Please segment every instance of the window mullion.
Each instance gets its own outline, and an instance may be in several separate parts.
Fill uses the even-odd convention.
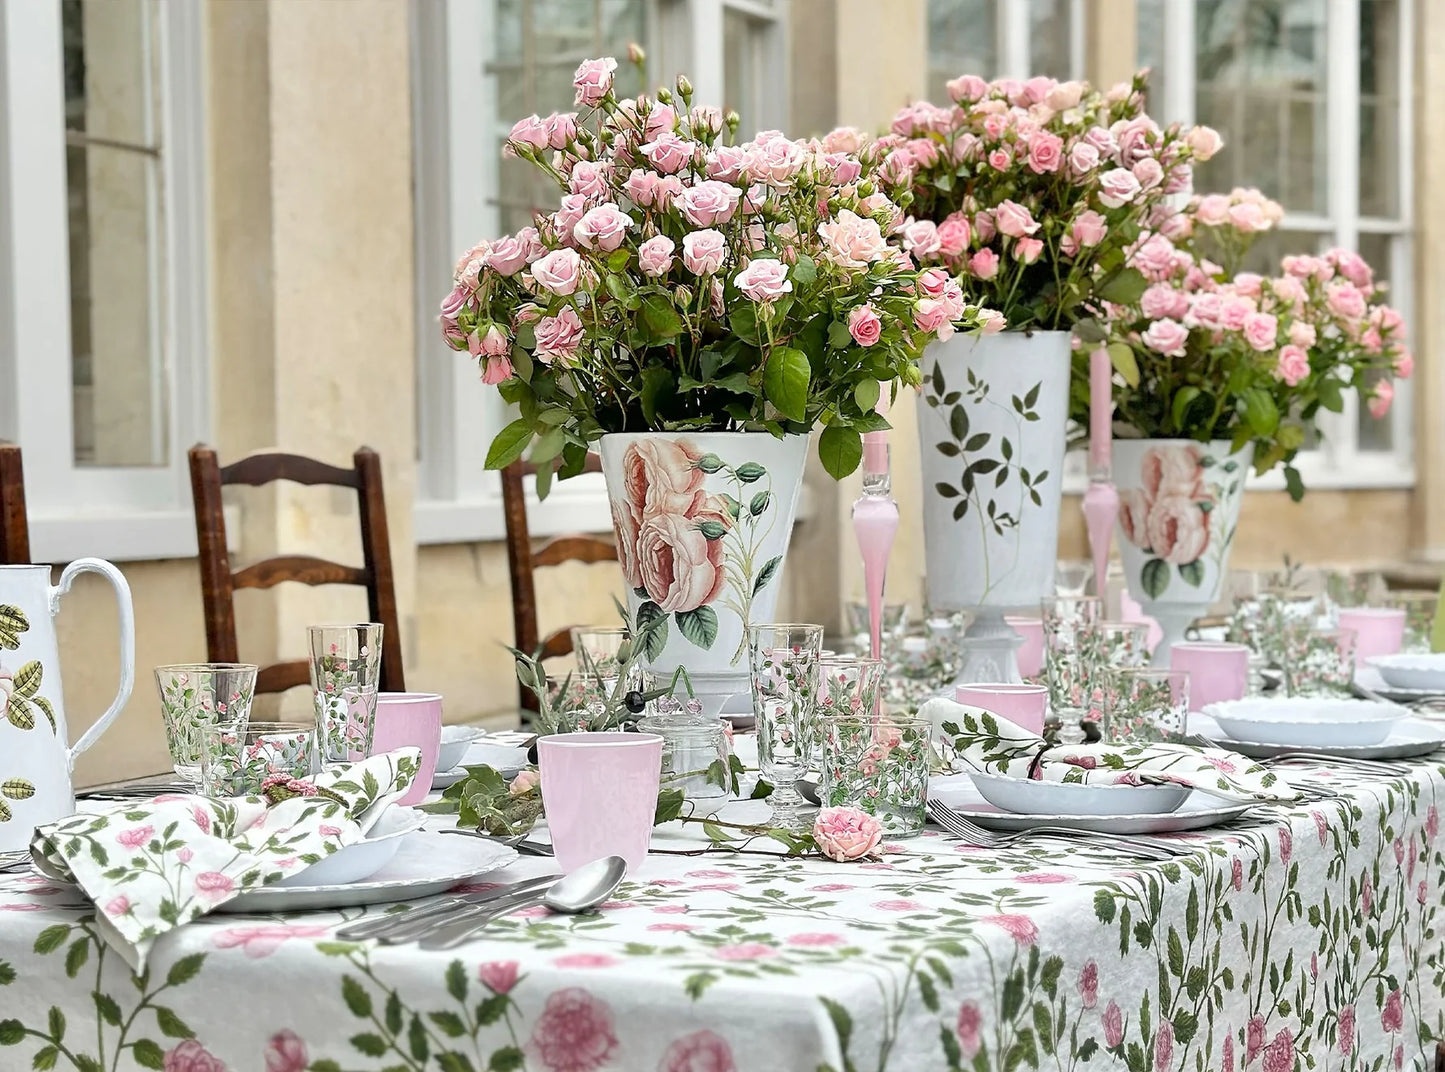
[[[723,49],[725,34],[723,0],[691,0],[689,7],[691,22],[691,39],[689,43],[691,74],[695,100],[706,103],[723,101],[725,97],[725,79]]]
[[[1164,122],[1194,123],[1197,92],[1196,77],[1195,5],[1191,3],[1170,3],[1163,6],[1163,53],[1164,57],[1163,88],[1163,118]]]
[[[1031,75],[1030,38],[1030,3],[1025,0],[1006,0],[997,6],[998,62],[997,78],[1027,79]]]

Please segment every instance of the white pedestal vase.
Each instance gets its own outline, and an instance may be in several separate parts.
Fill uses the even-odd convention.
[[[707,714],[751,710],[746,626],[774,620],[782,570],[797,508],[808,445],[808,436],[777,438],[765,432],[613,433],[601,437],[600,450],[621,564],[628,587],[627,608],[634,623],[665,617],[646,660],[661,685],[682,666]]]
[[[1143,439],[1113,442],[1114,479],[1119,496],[1119,548],[1130,594],[1165,633],[1153,655],[1154,666],[1168,666],[1171,645],[1184,637],[1185,630],[1217,600],[1225,574],[1253,452],[1252,443],[1233,453],[1229,441],[1201,443],[1189,440]]]
[[[958,682],[1019,682],[1015,651],[1021,640],[1002,619],[1007,610],[1032,608],[1053,591],[1070,377],[1070,333],[1039,331],[956,337],[931,344],[923,354],[918,420],[923,484],[927,595],[933,609],[973,611],[974,618],[963,639]]]

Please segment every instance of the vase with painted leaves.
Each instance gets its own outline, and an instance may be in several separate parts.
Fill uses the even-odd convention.
[[[1200,442],[1180,439],[1115,439],[1113,446],[1114,477],[1120,500],[1118,529],[1120,553],[1130,594],[1161,627],[1164,635],[1154,652],[1154,665],[1167,665],[1171,644],[1184,638],[1185,630],[1218,599],[1236,530],[1254,450],[1252,442],[1234,451],[1229,441]]]

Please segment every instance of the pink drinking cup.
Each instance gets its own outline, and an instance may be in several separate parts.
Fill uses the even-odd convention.
[[[430,791],[438,759],[442,721],[442,695],[428,693],[379,693],[377,699],[372,754],[378,754],[406,747],[421,749],[420,767],[410,790],[396,802],[401,805],[413,805],[421,802]]]
[[[954,687],[957,702],[982,709],[1008,720],[1022,728],[1041,735],[1043,731],[1047,706],[1048,689],[1041,685],[1000,683],[971,683]]]
[[[611,732],[579,732],[540,737],[537,742],[543,804],[556,858],[562,871],[567,874],[594,860],[613,855],[623,857],[630,872],[642,865],[650,842],[660,783],[663,737],[653,734]]]
[[[1338,614],[1338,625],[1342,628],[1354,629],[1356,636],[1355,657],[1357,666],[1363,665],[1365,660],[1374,656],[1397,654],[1402,650],[1406,620],[1406,612],[1404,608],[1359,607],[1341,609]]]
[[[1247,693],[1250,650],[1245,644],[1205,641],[1182,641],[1172,644],[1170,651],[1170,668],[1188,672],[1190,707],[1191,712],[1200,712],[1207,704],[1243,698]]]
[[[1044,651],[1044,634],[1042,620],[1038,618],[1010,615],[1005,617],[1005,621],[1023,640],[1023,644],[1017,649],[1016,657],[1020,675],[1025,678],[1035,678],[1042,672]]]

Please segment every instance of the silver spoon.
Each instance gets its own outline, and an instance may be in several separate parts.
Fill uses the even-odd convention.
[[[615,891],[626,876],[626,863],[621,857],[609,856],[589,863],[554,883],[544,891],[519,895],[500,904],[458,914],[423,937],[419,943],[422,949],[431,951],[451,949],[468,941],[491,921],[519,909],[541,903],[554,913],[575,914],[589,911],[606,901]]]

